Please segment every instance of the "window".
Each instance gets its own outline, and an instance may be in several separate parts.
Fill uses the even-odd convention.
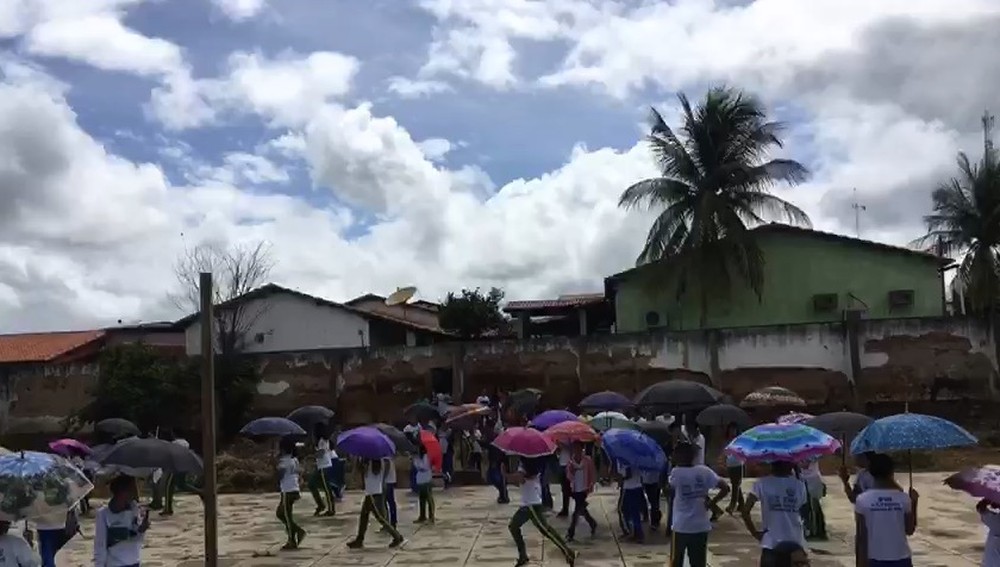
[[[900,289],[896,290],[893,290],[888,293],[888,301],[890,310],[903,310],[912,306],[914,302],[914,290],[910,289]]]
[[[835,293],[826,293],[822,294],[817,294],[812,297],[814,311],[820,313],[832,313],[836,311],[838,307],[838,295]]]

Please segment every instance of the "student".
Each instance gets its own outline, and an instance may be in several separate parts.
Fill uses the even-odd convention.
[[[634,469],[623,462],[619,462],[617,466],[621,481],[621,487],[619,516],[620,522],[624,527],[623,534],[629,537],[636,543],[642,543],[644,539],[641,520],[642,510],[646,505],[645,495],[642,484],[642,479],[639,471]]]
[[[330,448],[329,434],[325,425],[319,422],[314,429],[314,437],[316,470],[310,475],[308,487],[316,505],[314,516],[335,516],[335,498],[331,488],[333,481],[333,463]]]
[[[410,422],[403,428],[403,432],[415,446],[420,444],[419,434],[421,429],[419,424],[415,418],[411,418]],[[410,490],[410,494],[417,495],[416,472],[412,467],[409,472]]]
[[[907,537],[914,533],[917,525],[917,506],[919,495],[912,487],[908,494],[903,492],[894,479],[894,465],[890,456],[878,454],[869,458],[868,469],[874,480],[874,487],[858,496],[855,505],[856,518],[863,544],[861,548],[864,552],[869,567],[913,567],[912,559]]]
[[[567,467],[570,461],[571,454],[571,450],[568,446],[559,447],[558,456],[559,472],[558,476],[561,492],[561,510],[557,513],[557,517],[568,517],[569,513],[569,506],[573,491],[571,485],[571,481],[567,474]]]
[[[435,507],[432,488],[433,476],[430,460],[425,446],[421,443],[418,447],[418,454],[412,457],[412,468],[416,470],[417,486],[419,498],[419,516],[415,523],[423,523],[429,521],[432,525],[435,521]]]
[[[11,526],[11,522],[4,520],[0,522],[0,567],[38,567],[40,564],[27,541],[19,536],[9,533]]]
[[[758,479],[747,496],[741,514],[745,526],[752,536],[761,543],[761,564],[765,566],[771,559],[773,549],[779,542],[792,541],[805,548],[801,510],[807,505],[807,495],[805,486],[793,473],[794,468],[792,463],[784,462],[773,462],[771,466],[770,475]],[[761,501],[762,530],[758,530],[754,524],[751,512],[757,501]]]
[[[855,483],[851,485],[849,472],[845,466],[840,467],[838,472],[843,485],[844,492],[851,504],[855,504],[858,496],[868,490],[874,487],[874,480],[867,468],[869,459],[877,453],[867,452],[855,456],[854,460],[857,470]],[[856,567],[867,567],[863,558],[862,537],[860,528],[856,523],[854,543]]]
[[[731,488],[731,494],[730,501],[725,510],[730,516],[744,505],[744,495],[741,487],[743,478],[745,473],[743,461],[737,457],[727,454],[725,457],[725,463],[727,474]],[[739,435],[739,428],[733,424],[727,427],[727,437],[730,441]]]
[[[437,431],[437,436],[442,452],[442,474],[445,488],[450,487],[454,466],[454,449],[452,441],[452,431],[442,422]]]
[[[480,444],[485,445],[487,460],[487,481],[498,490],[498,496],[496,502],[499,504],[505,504],[509,503],[509,496],[506,483],[505,471],[506,457],[500,450],[491,444],[485,443],[485,440],[481,440]]]
[[[574,540],[576,527],[579,518],[583,518],[590,527],[592,539],[595,535],[598,524],[589,512],[587,498],[594,488],[596,477],[596,469],[592,459],[584,453],[583,444],[578,442],[573,444],[571,456],[565,471],[565,475],[569,481],[574,503],[574,508],[568,531],[566,540],[570,542]]]
[[[383,465],[386,471],[385,480],[385,500],[389,522],[393,527],[397,527],[398,511],[395,495],[395,491],[397,484],[396,466],[394,457],[383,459]]]
[[[76,510],[72,509],[65,513],[57,513],[51,516],[37,518],[35,522],[35,528],[37,532],[38,549],[42,567],[56,567],[55,556],[79,531],[79,523]]]
[[[482,432],[478,426],[468,433],[470,443],[469,468],[476,471],[477,473],[482,474],[483,451],[482,442],[483,437]]]
[[[987,528],[987,537],[984,546],[984,551],[981,564],[982,567],[1000,567],[1000,512],[995,504],[988,500],[982,499],[977,504],[976,509],[980,516],[981,521]]]
[[[692,419],[685,424],[684,429],[684,434],[687,439],[696,449],[696,453],[694,458],[693,465],[705,465],[705,447],[706,443],[705,438],[696,422]]]
[[[704,465],[693,465],[697,449],[690,443],[680,443],[673,450],[674,466],[671,471],[668,482],[669,490],[672,495],[672,524],[671,567],[685,567],[685,555],[691,567],[706,567],[708,535],[712,528],[712,518],[708,509],[722,500],[728,495],[730,488],[726,481],[718,477],[712,469]],[[718,492],[708,505],[708,497],[710,489],[719,488]]]
[[[800,479],[806,484],[808,499],[806,510],[803,518],[805,527],[805,536],[807,540],[818,540],[823,541],[827,539],[825,519],[820,500],[825,496],[826,488],[823,482],[818,459],[814,459],[801,465]]]
[[[94,551],[93,555],[95,567],[137,567],[141,562],[142,549],[145,534],[150,526],[149,510],[140,510],[138,503],[138,492],[135,479],[129,476],[121,475],[114,478],[110,483],[111,497],[107,505],[98,511],[95,518],[94,537]]]
[[[640,476],[646,501],[646,505],[643,508],[643,518],[648,518],[651,529],[655,530],[659,528],[662,517],[660,505],[661,503],[661,493],[662,471],[641,471]]]
[[[176,492],[183,490],[200,495],[200,491],[187,482],[187,476],[182,473],[165,473],[165,478],[164,482],[165,492],[164,504],[163,509],[160,514],[162,516],[169,516],[173,515],[174,511],[173,505]],[[186,449],[190,448],[189,442],[180,436],[175,436],[172,442]],[[174,436],[171,433],[167,435]]]
[[[542,504],[542,495],[541,478],[543,469],[546,465],[547,459],[543,458],[523,459],[518,470],[516,481],[520,483],[521,505],[511,518],[508,528],[517,548],[518,558],[515,567],[519,567],[529,564],[529,558],[521,530],[522,526],[529,521],[533,523],[540,533],[560,550],[571,567],[574,565],[577,555],[546,521]]]
[[[299,463],[296,457],[296,443],[294,437],[288,436],[281,439],[279,446],[280,453],[277,465],[279,477],[280,500],[276,512],[276,516],[286,529],[287,541],[282,550],[288,550],[297,549],[306,535],[305,530],[294,521],[293,506],[300,499],[299,484]]]
[[[344,459],[341,459],[335,449],[331,446],[330,452],[332,465],[331,472],[331,487],[333,491],[335,501],[341,501],[343,497],[343,492],[346,484],[345,471],[345,464]]]
[[[364,486],[365,494],[360,513],[357,537],[346,544],[350,549],[359,549],[363,547],[369,520],[369,516],[373,516],[386,532],[392,536],[392,540],[388,547],[393,548],[399,547],[405,540],[400,534],[389,522],[385,516],[384,511],[383,489],[384,485],[384,472],[381,459],[365,459],[362,463],[362,469],[364,473]]]

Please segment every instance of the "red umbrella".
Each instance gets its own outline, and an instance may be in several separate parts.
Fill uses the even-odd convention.
[[[505,430],[493,441],[493,445],[505,453],[528,458],[542,457],[552,454],[556,448],[556,444],[542,433],[532,428],[516,427],[510,427]]]
[[[600,436],[592,427],[585,423],[578,421],[568,421],[553,425],[542,433],[557,444],[569,444],[575,442],[582,442],[586,443],[600,441]]]
[[[420,432],[420,440],[426,450],[433,470],[439,472],[443,465],[443,458],[441,446],[435,434],[430,431],[421,429]]]

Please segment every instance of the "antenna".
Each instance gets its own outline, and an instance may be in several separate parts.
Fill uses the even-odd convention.
[[[856,237],[860,238],[860,213],[867,210],[865,205],[859,204],[857,197],[857,189],[853,187],[853,198],[852,209],[854,210],[855,218],[855,227]]]
[[[408,287],[399,288],[385,299],[385,304],[388,306],[400,306],[404,321],[406,318],[406,303],[417,293],[417,288],[413,286],[406,286]]]

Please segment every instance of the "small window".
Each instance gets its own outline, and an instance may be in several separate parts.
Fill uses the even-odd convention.
[[[899,290],[893,290],[888,293],[888,298],[889,306],[891,310],[910,308],[914,302],[914,290],[908,289],[901,289]]]
[[[813,310],[819,313],[831,313],[836,311],[838,307],[838,295],[834,293],[827,293],[823,294],[817,294],[813,296]]]
[[[647,327],[655,327],[659,325],[660,319],[659,314],[654,311],[648,311],[645,316],[645,322]]]

